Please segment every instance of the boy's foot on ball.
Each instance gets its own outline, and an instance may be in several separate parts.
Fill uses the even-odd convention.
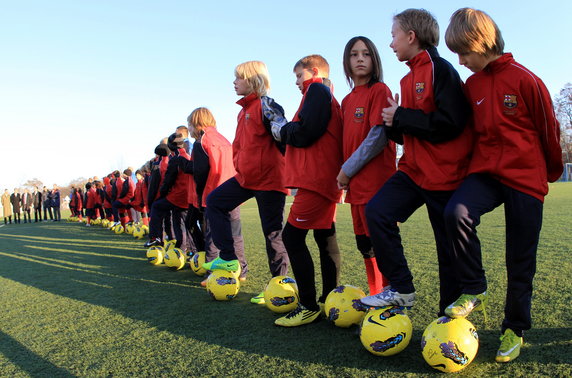
[[[231,272],[236,272],[239,268],[238,260],[232,260],[228,261],[224,260],[219,257],[210,262],[206,263],[205,262],[202,266],[204,269],[212,271],[213,270],[223,270]]]
[[[386,287],[384,290],[377,294],[364,297],[360,300],[364,305],[372,307],[397,306],[412,307],[414,303],[416,294],[415,292],[407,294],[402,294],[396,291],[390,287]]]
[[[486,320],[486,306],[488,302],[488,295],[486,291],[482,293],[474,295],[475,294],[463,294],[453,303],[446,308],[444,312],[448,316],[452,318],[460,318],[468,316],[472,311],[483,311]]]

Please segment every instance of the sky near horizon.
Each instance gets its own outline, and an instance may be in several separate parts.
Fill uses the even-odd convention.
[[[291,119],[302,97],[294,84],[293,65],[300,57],[317,52],[329,60],[336,97],[340,102],[349,91],[343,72],[342,55],[346,41],[357,35],[367,36],[376,44],[381,56],[385,82],[393,92],[399,92],[399,80],[409,71],[404,63],[398,62],[389,46],[392,16],[407,8],[426,8],[437,18],[441,29],[439,51],[466,79],[470,73],[445,46],[444,35],[450,16],[456,9],[467,6],[484,10],[497,22],[505,40],[505,50],[542,79],[553,97],[572,79],[572,54],[569,43],[572,2],[559,0],[506,2],[502,1],[364,1],[355,3],[344,1],[295,1],[283,2],[251,1],[89,1],[85,0],[21,1],[0,1],[0,41],[2,48],[0,63],[0,121],[1,149],[0,190],[17,188],[29,179],[37,178],[50,188],[54,183],[62,186],[79,177],[103,176],[115,169],[137,168],[151,158],[160,139],[172,133],[196,107],[206,106],[214,113],[220,131],[232,142],[239,108],[233,86],[235,65],[250,60],[262,60],[267,64],[271,77],[271,96],[285,108],[287,118]]]

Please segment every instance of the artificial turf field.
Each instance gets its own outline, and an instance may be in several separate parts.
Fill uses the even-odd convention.
[[[435,317],[437,309],[437,269],[432,232],[424,209],[418,210],[401,228],[406,252],[418,294],[416,305],[409,313],[414,329],[412,341],[402,353],[388,358],[372,356],[362,347],[356,328],[339,329],[325,321],[292,329],[284,329],[272,325],[276,315],[264,307],[251,304],[249,299],[263,289],[269,277],[263,240],[255,203],[251,201],[241,207],[244,238],[250,273],[238,296],[230,302],[214,302],[200,285],[201,278],[188,269],[174,272],[163,266],[153,266],[147,263],[142,241],[98,227],[87,228],[78,223],[31,223],[0,227],[0,376],[304,376],[423,376],[440,373],[428,366],[421,356],[419,343],[423,330]],[[544,209],[544,223],[539,247],[533,306],[533,329],[525,333],[525,344],[518,359],[508,364],[494,363],[503,311],[506,282],[504,263],[504,220],[502,207],[483,217],[479,231],[491,297],[488,323],[479,312],[469,318],[476,327],[480,338],[480,346],[476,360],[459,374],[473,376],[572,376],[572,261],[572,183],[552,184]],[[356,285],[367,291],[363,262],[355,247],[348,205],[340,205],[338,213],[338,240],[343,258],[340,283]],[[317,251],[310,236],[307,242],[312,248],[319,276]]]

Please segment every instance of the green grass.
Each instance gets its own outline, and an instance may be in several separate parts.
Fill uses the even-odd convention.
[[[432,232],[424,209],[420,209],[402,227],[402,235],[419,296],[416,306],[410,313],[415,333],[410,344],[401,354],[387,358],[373,356],[362,347],[356,329],[338,329],[325,321],[294,329],[282,329],[272,325],[276,315],[265,309],[249,303],[249,299],[261,290],[269,278],[261,229],[255,204],[250,201],[242,207],[243,229],[250,273],[237,298],[229,302],[214,302],[200,285],[201,280],[188,269],[176,272],[146,263],[140,241],[126,235],[117,235],[98,227],[87,228],[75,223],[49,223],[10,225],[0,229],[0,376],[184,376],[188,375],[263,376],[351,376],[422,375],[439,374],[425,363],[420,352],[419,341],[424,328],[434,319],[437,309],[437,269]],[[504,263],[504,217],[502,208],[485,216],[479,230],[492,300],[486,325],[480,313],[470,316],[480,335],[480,349],[474,362],[459,374],[474,376],[572,376],[572,317],[567,306],[572,302],[571,257],[572,184],[560,183],[551,186],[551,193],[546,199],[533,303],[533,329],[525,333],[525,345],[519,358],[508,365],[494,362],[503,310],[506,283]],[[348,205],[340,205],[338,215],[338,240],[343,256],[341,282],[367,288],[362,260],[355,247]],[[319,273],[319,265],[313,240],[308,237]]]

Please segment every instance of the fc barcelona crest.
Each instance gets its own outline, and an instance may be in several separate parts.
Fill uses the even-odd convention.
[[[250,119],[250,115],[251,114],[247,113],[245,115],[245,120],[249,120]]]
[[[415,92],[419,94],[423,92],[425,87],[425,83],[423,82],[419,82],[415,84]]]
[[[360,119],[364,117],[364,108],[362,107],[357,107],[355,111],[354,116],[355,118]]]
[[[516,95],[504,95],[504,106],[507,108],[511,109],[516,108],[518,104]]]

